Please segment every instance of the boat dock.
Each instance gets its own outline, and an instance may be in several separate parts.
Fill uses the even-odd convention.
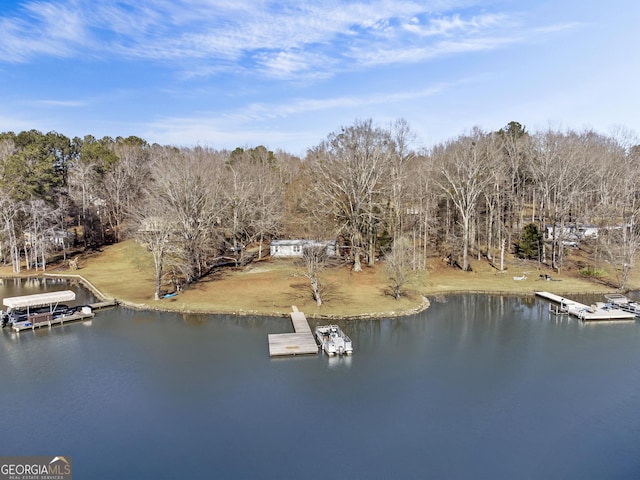
[[[583,321],[633,321],[635,317],[634,313],[627,312],[617,308],[605,306],[595,305],[589,306],[563,297],[549,292],[535,292],[535,295],[550,301],[557,305],[554,311],[550,304],[550,312],[558,314],[566,314],[574,316]]]
[[[304,313],[299,311],[296,306],[292,306],[292,311],[290,315],[295,333],[272,334],[268,334],[269,352],[270,357],[279,356],[283,356],[313,354],[318,354],[318,346],[312,333]]]
[[[114,299],[110,300],[93,303],[88,305],[93,311],[117,306],[118,302]]]
[[[82,310],[68,315],[63,314],[59,316],[54,317],[49,313],[34,315],[30,317],[28,321],[16,323],[12,325],[12,329],[18,333],[24,330],[34,330],[38,328],[47,326],[51,327],[57,324],[62,325],[66,323],[83,320],[94,317],[95,314],[90,310],[86,310]]]
[[[116,306],[118,301],[113,300],[98,302],[79,307],[69,313],[55,314],[51,312],[45,312],[29,315],[25,321],[17,322],[11,325],[12,330],[18,333],[24,330],[32,330],[43,327],[51,327],[55,325],[62,325],[66,323],[84,320],[95,317],[94,311]],[[46,294],[20,297],[16,297],[5,299],[5,304],[20,304],[31,305],[42,304]]]

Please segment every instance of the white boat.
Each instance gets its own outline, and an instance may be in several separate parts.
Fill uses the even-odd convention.
[[[353,352],[353,347],[351,339],[336,325],[326,325],[324,326],[317,326],[315,331],[317,340],[326,354],[331,356],[336,354],[343,355],[351,355]]]
[[[606,306],[609,308],[617,308],[627,312],[632,313],[636,316],[640,316],[640,303],[629,299],[625,296],[620,294],[610,294],[605,296],[607,300]]]

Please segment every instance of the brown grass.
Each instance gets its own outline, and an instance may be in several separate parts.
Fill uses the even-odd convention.
[[[98,288],[104,295],[143,308],[196,312],[286,315],[294,304],[310,316],[345,317],[370,316],[391,316],[421,309],[424,297],[462,291],[528,294],[541,290],[562,294],[614,291],[610,284],[615,274],[610,268],[610,275],[602,281],[585,278],[579,274],[578,266],[587,261],[582,252],[576,251],[570,267],[559,273],[551,272],[546,266],[509,257],[506,272],[500,272],[485,260],[472,262],[473,272],[464,272],[446,265],[439,259],[431,259],[427,272],[420,272],[407,288],[406,295],[396,302],[388,293],[389,285],[383,264],[355,273],[346,265],[328,268],[321,274],[326,286],[323,306],[317,307],[311,296],[307,280],[300,274],[301,270],[293,260],[264,260],[239,269],[226,269],[215,273],[190,286],[175,297],[153,301],[154,286],[153,269],[149,254],[133,241],[126,241],[90,255],[84,254],[80,259],[78,271],[71,271],[63,265],[47,269],[49,274],[79,274]],[[636,274],[632,279],[630,287],[637,289],[640,284],[640,277]],[[527,275],[527,280],[515,281],[513,276]],[[0,275],[10,275],[10,268],[3,267]],[[555,281],[546,281],[539,276],[549,274]]]

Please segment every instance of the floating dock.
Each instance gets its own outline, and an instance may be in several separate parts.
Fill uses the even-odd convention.
[[[297,306],[292,306],[293,310],[290,315],[295,333],[271,334],[268,335],[269,353],[271,357],[278,356],[303,355],[318,354],[318,346],[312,333],[307,320],[303,312],[298,311]]]
[[[110,300],[91,304],[81,307],[75,312],[67,314],[53,315],[50,311],[29,316],[28,320],[16,323],[11,326],[12,330],[18,333],[24,330],[34,330],[43,327],[51,327],[57,325],[62,325],[66,323],[84,320],[95,317],[94,311],[116,306],[117,304],[116,300]]]
[[[574,316],[585,322],[590,321],[632,321],[636,319],[633,313],[624,311],[617,308],[609,307],[603,307],[595,305],[589,306],[563,297],[549,292],[535,292],[536,296],[543,298],[557,304],[557,308],[552,312],[559,314],[566,314]]]
[[[67,315],[63,314],[55,317],[48,313],[35,315],[31,316],[28,321],[20,322],[13,324],[11,328],[16,332],[18,332],[25,330],[33,330],[46,326],[51,327],[57,324],[62,325],[66,323],[83,320],[94,317],[95,314],[89,310],[87,311],[80,311]]]

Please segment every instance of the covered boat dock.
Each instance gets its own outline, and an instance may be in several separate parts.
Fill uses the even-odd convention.
[[[62,306],[61,302],[73,302],[76,298],[76,293],[70,290],[59,291],[13,297],[3,298],[3,305],[8,307],[5,319],[17,312],[21,312],[11,324],[11,328],[18,333],[23,330],[33,330],[37,328],[46,326],[50,327],[56,324],[62,324],[72,321],[88,319],[95,315],[92,311],[117,305],[116,300],[95,303],[79,307],[68,308],[65,304],[60,310],[56,307]]]
[[[62,302],[73,301],[76,299],[76,293],[70,290],[63,290],[65,291],[60,291],[29,295],[3,298],[3,305],[9,308],[9,311],[20,309],[27,309],[27,313],[29,313],[29,309],[37,307],[50,306],[51,310],[57,305]]]

